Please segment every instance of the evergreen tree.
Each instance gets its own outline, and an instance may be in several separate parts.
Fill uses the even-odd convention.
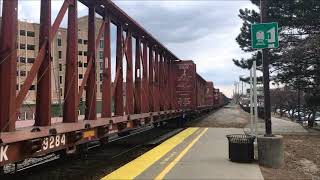
[[[279,32],[280,38],[280,47],[277,49],[270,49],[268,52],[268,58],[270,62],[273,77],[271,77],[274,82],[293,87],[296,89],[304,91],[306,95],[305,101],[314,115],[320,105],[320,34],[320,0],[268,0],[267,12],[268,16],[263,18],[270,22],[278,22],[280,28]],[[257,61],[258,70],[261,69],[261,56],[259,51],[251,48],[251,25],[260,22],[260,14],[254,10],[244,9],[239,9],[239,17],[243,20],[243,24],[240,30],[240,34],[237,36],[236,40],[240,48],[245,52],[253,53],[251,57],[247,59],[233,59],[235,65],[244,69],[251,69],[253,59]],[[251,2],[259,7],[260,0],[251,0]],[[314,116],[309,122],[309,126],[313,125]]]

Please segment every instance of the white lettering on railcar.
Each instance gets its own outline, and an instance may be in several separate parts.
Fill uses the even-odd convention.
[[[1,146],[0,151],[0,162],[7,161],[8,160],[7,151],[9,147],[9,145],[5,145],[7,146]]]
[[[42,150],[44,151],[49,149],[49,150],[51,149],[58,148],[58,147],[66,145],[66,141],[65,134],[59,134],[61,135],[52,136],[44,138],[42,142]]]

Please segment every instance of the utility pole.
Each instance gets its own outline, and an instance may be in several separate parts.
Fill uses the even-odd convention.
[[[243,89],[243,81],[241,81],[242,87],[241,94],[243,95],[244,94]]]
[[[256,61],[253,61],[253,96],[254,112],[253,110],[254,114],[254,123],[255,135],[258,136],[257,124],[258,118],[258,112],[257,95],[257,84],[256,67]]]
[[[253,69],[251,66],[250,73],[250,132],[252,136],[253,134],[254,131],[253,130],[253,88],[252,73]]]
[[[266,132],[265,136],[272,136],[271,114],[270,92],[269,81],[270,83],[269,74],[269,67],[268,50],[265,48],[261,50],[262,54],[263,70],[263,74],[264,94],[264,104],[265,118],[264,116],[265,122]],[[267,0],[260,0],[261,23],[263,23],[267,22]]]

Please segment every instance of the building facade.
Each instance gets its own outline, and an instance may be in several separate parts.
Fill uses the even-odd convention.
[[[39,38],[40,24],[29,22],[25,20],[19,20],[18,23],[17,46],[17,73],[16,71],[17,79],[16,92],[19,92],[23,84],[35,61],[39,50]],[[51,55],[52,59],[51,64],[51,91],[53,111],[52,116],[58,116],[62,115],[62,106],[64,99],[66,63],[67,35],[67,28],[59,28],[57,33],[51,43]],[[88,29],[88,16],[78,18],[78,84],[80,88],[88,64],[87,59]],[[34,117],[36,99],[37,81],[37,76],[32,84],[20,110],[20,119],[33,119]],[[103,53],[104,44],[103,37],[102,35],[99,45],[96,48],[96,62],[97,96],[97,103],[99,108],[99,102],[101,105],[102,79]],[[96,20],[96,38],[102,22],[102,19],[97,17]],[[85,101],[85,88],[82,97],[82,101]],[[1,23],[1,16],[0,21]]]
[[[25,21],[19,21],[18,26],[18,36],[17,43],[18,41],[17,62],[17,92],[20,90],[34,62],[39,50],[39,33],[40,25],[36,23],[32,23]],[[63,28],[59,28],[56,36],[52,42],[52,50],[51,55],[52,57],[51,72],[52,104],[61,104],[64,99],[64,92],[66,61],[67,37],[67,29]],[[88,64],[87,60],[88,27],[88,16],[78,18],[78,83],[80,88]],[[103,47],[104,43],[102,38],[97,49],[96,60],[97,64],[96,68],[97,84],[97,101],[101,100],[101,89],[102,77],[101,70],[103,55]],[[25,99],[24,104],[35,104],[36,100],[37,79],[35,79]],[[97,18],[96,21],[96,34],[97,36],[102,20]],[[85,100],[85,91],[82,98]]]

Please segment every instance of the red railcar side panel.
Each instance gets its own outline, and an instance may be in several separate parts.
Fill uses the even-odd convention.
[[[206,106],[206,96],[205,98],[206,92],[206,83],[207,83],[198,73],[196,76],[196,94],[197,100],[196,98],[197,106],[197,107],[201,107]]]
[[[195,84],[196,80],[196,65],[192,62],[194,61],[178,61],[174,62],[173,67],[175,75],[175,92],[176,96],[175,97],[175,101],[177,109],[195,109],[196,107],[196,88]]]
[[[213,82],[209,82],[211,81],[207,82],[206,87],[206,96],[205,94],[206,100],[206,104],[207,106],[211,106],[215,105],[212,103],[214,103],[213,94],[214,91]]]
[[[219,89],[214,89],[213,95],[214,97],[214,107],[218,107],[219,105],[219,98],[220,100],[219,95]]]

